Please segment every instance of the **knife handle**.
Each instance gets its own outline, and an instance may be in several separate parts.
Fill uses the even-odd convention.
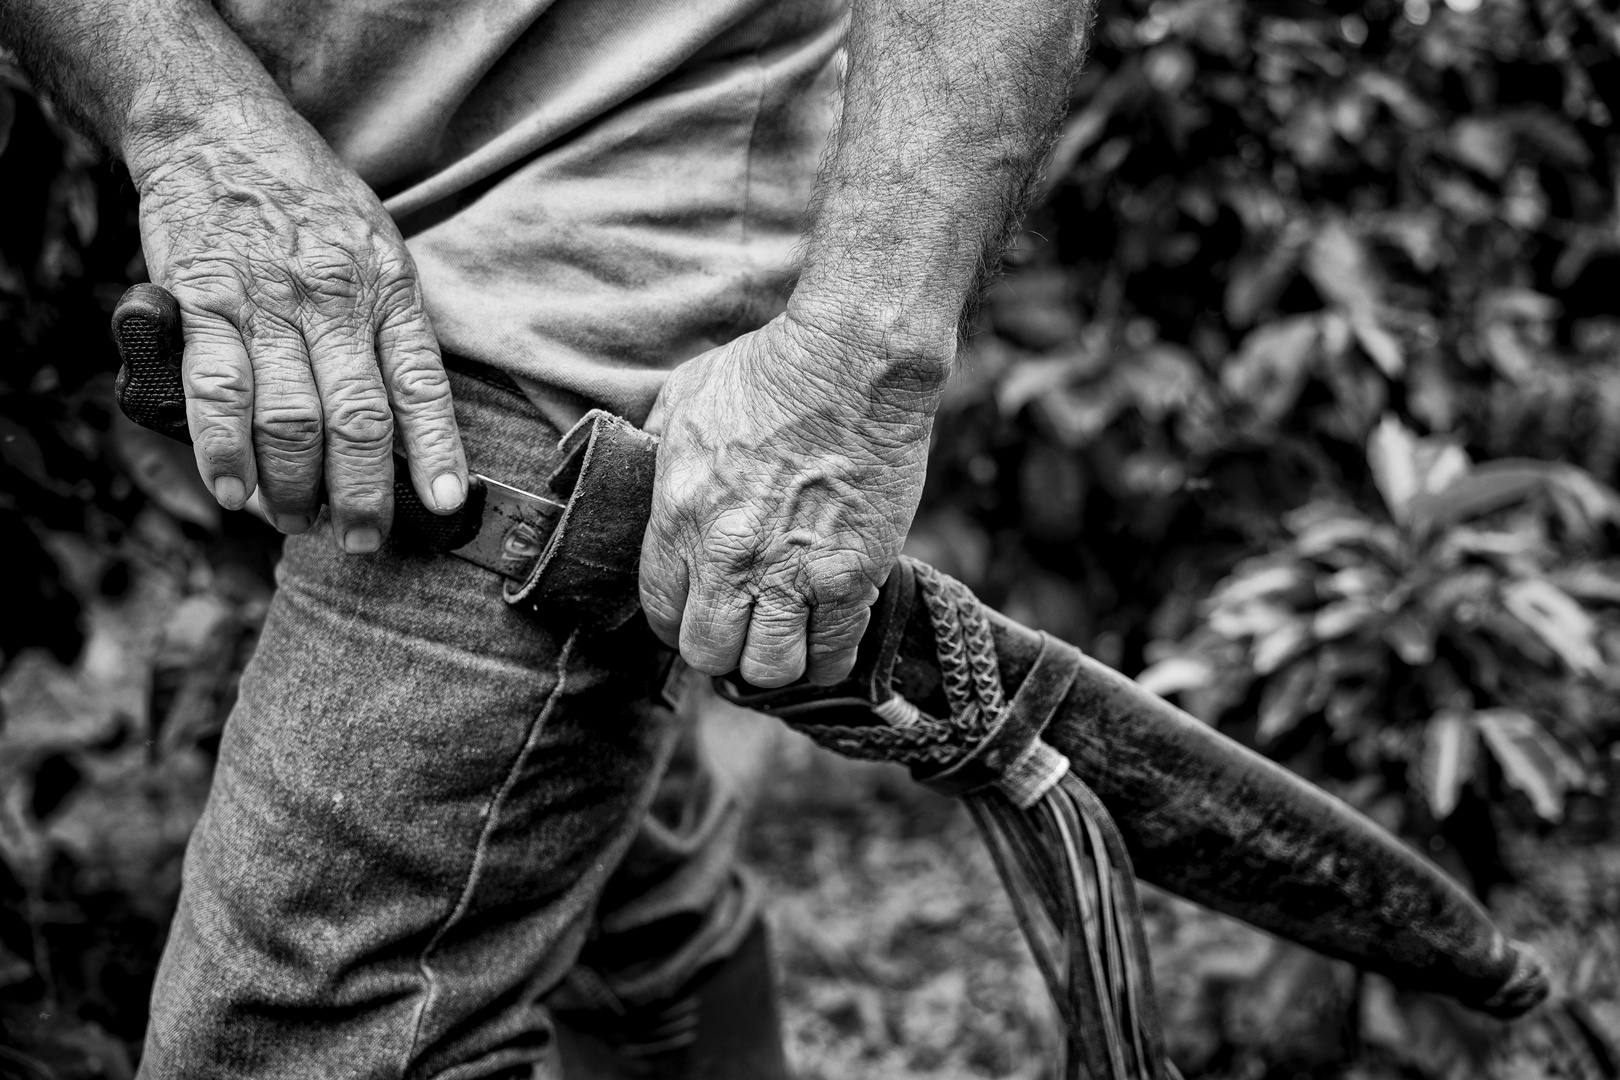
[[[119,407],[129,419],[141,426],[190,445],[190,441],[181,369],[183,346],[178,301],[164,288],[151,284],[136,284],[123,294],[112,316],[112,328],[121,361],[114,387]]]
[[[137,425],[190,445],[181,364],[183,349],[180,308],[172,293],[158,285],[143,283],[129,287],[117,304],[112,317],[112,329],[121,361],[113,389],[121,411]],[[454,514],[441,515],[428,508],[414,491],[405,457],[394,454],[394,539],[410,550],[439,553],[465,544],[477,534],[482,503],[480,483],[475,479],[466,504]]]

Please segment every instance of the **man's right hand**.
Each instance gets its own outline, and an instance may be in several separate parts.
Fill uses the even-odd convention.
[[[325,491],[337,540],[351,554],[376,551],[392,517],[392,448],[397,427],[417,491],[426,505],[447,512],[461,506],[467,487],[467,471],[438,349],[426,317],[413,263],[395,226],[372,192],[283,101],[239,97],[180,131],[126,139],[123,149],[139,189],[142,239],[152,279],[174,293],[182,308],[185,345],[183,369],[190,429],[200,473],[223,507],[237,510],[257,487],[262,508],[283,533],[308,529]]]

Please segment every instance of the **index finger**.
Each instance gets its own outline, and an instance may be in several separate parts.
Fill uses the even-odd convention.
[[[410,471],[413,488],[424,505],[440,513],[451,513],[461,506],[468,488],[468,468],[455,416],[450,385],[436,340],[426,316],[419,286],[412,276],[395,281],[384,298],[377,333],[378,362]]]

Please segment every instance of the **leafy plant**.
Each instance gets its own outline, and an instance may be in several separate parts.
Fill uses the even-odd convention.
[[[1594,740],[1609,738],[1620,681],[1620,568],[1601,562],[1607,530],[1620,523],[1620,497],[1573,465],[1509,459],[1475,465],[1451,439],[1416,437],[1393,416],[1385,416],[1369,441],[1369,466],[1384,504],[1380,513],[1324,498],[1309,503],[1284,516],[1285,541],[1273,551],[1244,561],[1212,592],[1201,628],[1185,643],[1158,643],[1159,658],[1138,679],[1161,693],[1181,693],[1195,711],[1213,722],[1255,701],[1254,739],[1272,750],[1301,745],[1309,725],[1318,723],[1341,773],[1357,780],[1357,800],[1369,805],[1391,790],[1419,793],[1432,823],[1450,818],[1470,784],[1480,797],[1501,797],[1482,761],[1494,758],[1501,783],[1523,795],[1532,814],[1550,823],[1562,818],[1566,793],[1602,786]]]

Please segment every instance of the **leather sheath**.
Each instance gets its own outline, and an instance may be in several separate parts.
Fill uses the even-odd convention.
[[[1473,1008],[1504,1017],[1518,1016],[1541,1001],[1547,993],[1546,968],[1533,950],[1504,936],[1468,892],[1399,839],[1336,798],[1211,728],[1075,648],[989,611],[1001,677],[1008,699],[1030,703],[1008,723],[1044,725],[1044,740],[1067,756],[1075,774],[1095,791],[1118,824],[1139,878],[1272,933],[1390,977],[1405,987],[1446,994]],[[553,479],[554,495],[568,507],[530,579],[507,592],[508,601],[558,628],[613,629],[637,611],[639,556],[655,475],[656,441],[615,416],[597,410],[565,437],[566,460]],[[913,574],[892,573],[876,606],[853,676],[836,687],[796,686],[770,691],[723,684],[730,699],[779,716],[796,725],[881,723],[870,707],[896,691],[931,716],[946,710],[930,627],[911,594]],[[996,748],[989,744],[955,776],[918,776],[949,792],[981,786],[1009,762],[984,760]],[[1008,746],[1029,741],[1027,730],[1007,733]]]

